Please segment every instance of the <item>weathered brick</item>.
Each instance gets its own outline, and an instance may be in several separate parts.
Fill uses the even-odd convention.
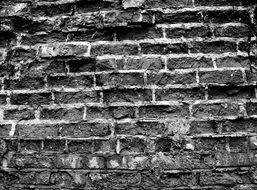
[[[0,103],[1,105],[5,105],[7,102],[6,101],[7,95],[0,94]]]
[[[225,41],[214,41],[210,42],[192,42],[192,46],[190,51],[193,53],[218,53],[218,54],[222,53],[231,52],[235,52],[237,51],[236,44],[235,42]]]
[[[164,60],[159,57],[152,58],[150,57],[142,57],[138,58],[128,58],[125,63],[124,66],[124,68],[130,70],[130,69],[134,70],[159,70],[164,69]]]
[[[158,44],[146,43],[142,43],[140,44],[141,48],[141,52],[144,54],[177,54],[188,53],[188,47],[186,43],[182,43],[166,44]]]
[[[72,60],[71,60],[67,62],[69,66],[70,72],[94,72],[95,70],[95,66],[96,62],[95,59],[91,58],[86,58],[88,59]]]
[[[193,135],[198,134],[213,134],[218,133],[218,122],[214,121],[192,121],[190,124],[189,134]]]
[[[164,101],[181,100],[200,100],[205,98],[205,92],[203,88],[182,89],[177,89],[173,88],[175,89],[156,89],[155,95],[157,101]]]
[[[40,57],[44,58],[59,57],[76,57],[87,56],[88,54],[88,45],[86,44],[79,44],[73,43],[75,44],[67,43],[56,43],[52,45],[50,44],[45,44],[41,46],[40,45],[39,51],[38,53]]]
[[[237,84],[244,83],[243,75],[241,71],[239,70],[224,70],[222,71],[200,71],[199,74],[200,83],[209,83],[226,84]]]
[[[172,118],[181,117],[185,117],[189,116],[189,109],[188,105],[184,104],[179,104],[181,105],[155,105],[145,106],[139,107],[139,117],[144,118],[165,118],[167,117]]]
[[[130,118],[134,118],[135,116],[135,108],[131,107],[110,107],[106,108],[102,107],[88,107],[87,110],[87,118],[90,119],[102,118],[109,119],[113,119],[111,118],[117,119]]]
[[[236,22],[249,23],[250,21],[250,17],[249,13],[245,10],[212,10],[208,11],[204,11],[203,14],[204,22],[221,23],[232,22]]]
[[[112,139],[106,140],[102,140],[98,139],[100,140],[94,140],[93,148],[93,152],[95,153],[104,154],[112,154],[116,152],[116,147],[117,143],[116,140]]]
[[[7,31],[0,31],[0,48],[11,47],[9,46],[15,45],[16,41],[16,37],[14,33]]]
[[[115,58],[110,59],[106,58],[108,59],[98,59],[96,60],[95,69],[97,71],[115,71],[121,69],[125,68],[124,67],[124,60],[122,59],[113,59]]]
[[[192,2],[189,0],[179,0],[167,1],[157,0],[155,1],[146,1],[145,3],[145,7],[148,8],[166,8],[175,7],[173,8],[182,7],[188,7],[192,6]]]
[[[0,127],[0,137],[8,137],[12,129],[12,125],[8,124],[1,124]]]
[[[68,143],[68,151],[71,153],[92,153],[93,148],[93,144],[92,141],[78,140],[73,140]]]
[[[14,109],[10,110],[4,110],[4,119],[9,120],[28,120],[35,119],[35,114],[33,109],[23,109],[17,110]]]
[[[211,58],[201,57],[185,57],[181,58],[169,58],[167,64],[167,66],[169,70],[180,69],[198,68],[212,68],[213,66],[213,64]]]
[[[242,26],[234,26],[216,27],[214,30],[214,35],[217,37],[236,37],[234,38],[239,37],[237,38],[244,37],[249,37],[253,36],[252,32],[248,26],[246,25]]]
[[[53,137],[57,137],[58,135],[58,128],[57,128],[52,125],[42,125],[44,124],[37,125],[31,124],[33,125],[25,125],[19,124],[21,125],[17,125],[18,131],[19,131],[19,135],[20,137],[29,138],[38,138]]]
[[[119,28],[119,30],[117,30],[117,39],[120,40],[134,40],[151,39],[161,38],[163,37],[163,33],[161,28],[145,27],[138,27],[136,28]]]
[[[55,100],[54,98],[55,103],[60,104],[65,104],[82,103],[95,102],[99,102],[100,100],[100,95],[98,91],[80,91],[76,92],[55,92],[54,94]]]
[[[246,137],[231,137],[233,138],[229,138],[228,145],[230,149],[231,152],[239,152],[244,153],[242,152],[247,152],[248,148],[248,138]]]
[[[216,59],[216,63],[217,67],[221,68],[222,67],[238,67],[249,68],[251,63],[251,59],[248,58],[250,57],[237,56],[235,57],[226,57],[218,58]]]
[[[92,87],[93,85],[93,76],[89,75],[82,75],[80,76],[49,76],[47,82],[48,80],[47,84],[51,87],[68,87],[72,88],[77,87]]]
[[[238,104],[234,103],[215,103],[213,104],[197,104],[193,105],[192,111],[194,117],[207,117],[224,116],[237,116],[241,115],[241,112],[240,107]]]
[[[107,90],[103,92],[103,99],[105,103],[122,102],[148,102],[152,100],[152,93],[150,89],[121,89],[123,90],[116,89],[118,90],[112,89],[111,90]]]
[[[149,122],[139,121],[135,123],[124,123],[116,124],[115,126],[115,130],[117,134],[126,135],[141,135],[148,136],[165,135],[167,132],[167,128],[164,123],[156,122]]]
[[[54,140],[49,139],[42,141],[44,142],[43,151],[59,152],[64,152],[65,150],[65,140]]]
[[[246,110],[249,116],[250,115],[256,115],[257,113],[257,106],[256,108],[257,104],[257,103],[253,102],[247,102],[246,105]]]
[[[43,119],[47,119],[64,120],[83,120],[84,108],[64,108],[48,109],[44,108],[46,109],[42,109],[40,113],[40,118]]]
[[[39,89],[44,88],[44,83],[45,85],[44,78],[40,77],[41,78],[36,77],[38,78],[29,77],[25,77],[23,78],[11,80],[5,80],[5,84],[4,84],[6,89],[10,90],[14,90],[29,89]]]
[[[203,37],[211,37],[212,33],[210,27],[206,26],[194,26],[196,27],[184,28],[167,28],[166,30],[166,34],[167,38],[179,38],[183,37],[186,38]]]
[[[20,143],[20,152],[23,153],[31,153],[40,152],[42,148],[42,141],[40,140],[21,140]]]
[[[211,138],[203,138],[195,139],[194,142],[195,147],[195,151],[204,152],[225,152],[226,150],[226,139],[222,138],[213,138],[209,137]]]
[[[221,124],[222,128],[222,132],[226,133],[243,132],[253,132],[253,134],[256,130],[255,125],[256,127],[257,121],[256,119],[236,119],[238,120],[233,120],[223,121]]]
[[[208,98],[211,99],[250,99],[254,97],[255,97],[255,92],[253,86],[211,86],[209,87],[208,88]]]
[[[10,99],[11,104],[18,105],[47,105],[51,103],[52,101],[51,93],[34,93],[32,94],[11,94]]]
[[[192,72],[188,73],[151,73],[147,74],[147,84],[163,85],[176,84],[189,84],[196,83],[196,74],[195,72]]]
[[[106,123],[93,123],[82,122],[78,123],[62,124],[59,125],[60,129],[60,136],[65,137],[84,138],[88,137],[97,136],[102,137],[107,136],[111,134],[111,128],[110,124]]]
[[[93,56],[110,55],[110,54],[117,55],[137,55],[138,53],[138,45],[134,44],[103,44],[99,45],[92,45],[91,50],[91,55]]]
[[[228,0],[230,1],[226,0],[196,0],[195,3],[196,5],[209,6],[237,6],[241,5],[245,6],[246,5],[250,5],[254,3],[252,0]]]
[[[114,86],[131,85],[144,85],[144,82],[143,73],[112,73],[110,74],[106,74],[96,75],[96,85],[99,86],[108,86],[106,85]]]
[[[146,142],[142,139],[136,138],[131,139],[125,138],[127,139],[120,139],[120,146],[119,153],[124,154],[125,154],[142,153],[146,151],[147,150],[147,146]]]
[[[65,15],[71,13],[72,9],[72,4],[54,4],[46,5],[37,5],[32,7],[31,10],[31,14],[37,16],[49,16],[62,15],[60,14]]]
[[[106,29],[85,29],[87,30],[79,31],[69,32],[68,35],[68,41],[86,41],[90,42],[101,41],[113,41],[114,37],[114,31]]]
[[[201,22],[202,18],[201,17],[201,13],[198,11],[187,11],[189,12],[185,12],[167,13],[157,13],[156,16],[156,23],[189,23],[194,22],[192,23]]]
[[[161,182],[161,186],[170,187],[188,186],[188,185],[192,186],[196,186],[197,184],[197,178],[195,174],[191,173],[164,173],[166,174],[162,174],[160,178]]]

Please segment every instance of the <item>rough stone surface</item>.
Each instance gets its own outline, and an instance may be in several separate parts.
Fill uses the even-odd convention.
[[[185,190],[257,190],[257,42],[257,0],[17,0],[1,0],[0,5],[0,190]]]

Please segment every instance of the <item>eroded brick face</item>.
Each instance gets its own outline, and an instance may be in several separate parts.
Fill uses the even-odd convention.
[[[143,190],[189,190],[252,190],[257,189],[257,47],[256,41],[257,29],[257,0],[55,0],[1,0],[0,5],[0,190]]]

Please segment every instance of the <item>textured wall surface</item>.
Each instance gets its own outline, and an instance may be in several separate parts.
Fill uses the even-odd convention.
[[[1,0],[0,5],[0,170],[0,190],[55,190],[60,189],[93,190],[140,190],[174,189],[243,190],[257,189],[257,89],[256,0],[15,0]]]

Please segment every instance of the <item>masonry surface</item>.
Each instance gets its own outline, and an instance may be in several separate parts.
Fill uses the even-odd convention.
[[[1,0],[0,5],[0,190],[92,190],[170,190],[174,189],[217,190],[257,190],[257,60],[256,28],[257,12],[255,0],[18,0]]]

